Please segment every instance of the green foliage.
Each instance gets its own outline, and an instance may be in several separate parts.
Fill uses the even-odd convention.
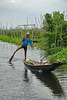
[[[43,44],[43,48],[50,48],[54,47],[55,41],[55,32],[45,32],[41,35],[43,35],[42,38]],[[58,32],[57,42],[57,46],[59,46],[59,42],[61,42],[59,40],[60,36]]]
[[[61,62],[67,62],[67,47],[65,48],[64,49],[60,51],[55,54],[49,56],[46,58],[50,59],[50,61],[51,63],[56,62],[57,62],[58,58]]]
[[[63,48],[61,47],[52,47],[54,48],[47,49],[47,53],[48,51],[47,55],[51,55],[56,53],[62,50],[64,47]]]
[[[59,25],[60,23],[60,22],[61,18],[60,20],[61,16],[60,18],[61,15],[59,11],[58,12],[54,11],[56,12],[53,12],[53,22],[56,26],[56,24]]]
[[[5,33],[4,35],[3,32],[1,36],[0,34],[0,40],[2,40],[2,41],[16,44],[19,44],[24,35],[25,35],[25,30],[22,31],[22,36],[20,30],[14,30],[10,31],[12,30],[7,30],[7,34],[6,35],[6,30],[4,30],[2,32],[4,31]],[[38,43],[34,43],[35,47],[37,45],[40,45],[41,41],[40,42],[41,36],[39,36],[40,32],[39,30],[33,30],[33,39],[35,40],[39,40],[39,42]],[[32,40],[32,30],[30,29],[28,30],[26,30],[27,33],[27,31],[30,32],[30,37]]]
[[[7,37],[2,35],[2,37],[0,34],[0,40],[4,41],[2,42],[7,42],[17,44],[18,45],[20,43],[21,39],[19,38],[14,37],[16,38],[10,38],[8,35]]]
[[[64,19],[64,13],[60,13],[59,11],[54,11],[52,15],[48,13],[45,14],[44,17],[45,15],[43,22],[43,27],[44,25],[43,29],[46,31],[44,35],[44,40],[45,38],[44,42],[45,42],[43,46],[48,46],[48,48],[50,48],[56,46],[56,47],[59,46],[67,46],[67,21],[65,20]],[[47,33],[48,30],[48,35]]]
[[[30,61],[26,61],[26,63],[31,64],[33,63]]]
[[[67,34],[67,21],[64,21],[62,24],[63,28],[62,26],[62,32],[66,34]]]
[[[47,13],[44,15],[45,17],[43,21],[44,29],[48,29],[46,30],[52,32],[56,30],[56,25],[61,25],[64,21],[64,14],[62,12],[61,15],[59,11],[57,12],[58,11],[54,11],[52,15],[48,13]]]
[[[51,31],[51,33],[54,29],[53,24],[53,20],[51,14],[47,13],[43,16],[45,16],[45,20],[43,22],[44,26],[45,24],[44,29],[46,26],[47,30],[47,31]],[[47,27],[48,27],[48,28],[47,29]]]

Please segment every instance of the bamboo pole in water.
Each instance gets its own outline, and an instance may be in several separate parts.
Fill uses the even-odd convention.
[[[39,18],[38,19],[40,29],[41,27],[41,26]]]
[[[35,23],[37,26],[38,29],[38,23],[36,17],[35,18]]]
[[[34,26],[34,30],[35,28],[35,24],[25,24],[27,25],[24,24],[22,25],[18,25],[20,28],[20,26],[24,26],[25,30],[25,34],[26,34],[26,30],[27,26]],[[33,29],[32,31],[32,41],[33,39]]]
[[[2,34],[2,23],[0,21],[1,29],[1,36]]]
[[[44,16],[40,15],[41,25],[41,30],[43,26],[43,17]]]
[[[22,37],[22,28],[20,28],[21,35]]]
[[[18,29],[16,27],[16,31],[17,37],[18,39]]]
[[[7,36],[7,21],[6,23],[6,38]]]
[[[21,33],[21,37],[22,35],[22,28],[19,27],[22,25],[18,25]]]
[[[14,37],[16,37],[15,34],[15,30],[13,28],[13,33]]]
[[[27,25],[24,24],[22,25],[17,25],[20,26],[32,26],[36,24],[25,24]]]
[[[3,27],[3,35],[5,35],[4,28],[4,24]]]
[[[11,39],[12,37],[12,23],[10,28],[11,34]]]
[[[32,44],[33,42],[33,26],[32,28]]]

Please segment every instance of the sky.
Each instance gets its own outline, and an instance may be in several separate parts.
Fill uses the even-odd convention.
[[[17,27],[19,25],[26,24],[28,24],[26,23],[31,24],[43,23],[39,20],[42,19],[43,19],[45,14],[47,13],[51,13],[50,14],[55,11],[60,11],[62,13],[63,11],[67,11],[67,0],[0,0],[0,27],[1,25],[5,27],[7,22],[7,26],[8,28],[11,27],[12,24],[12,27]]]

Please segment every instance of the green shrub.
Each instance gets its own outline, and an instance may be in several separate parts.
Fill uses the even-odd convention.
[[[56,62],[57,62],[58,58],[61,62],[67,62],[67,47],[57,53],[49,56],[46,58],[50,59],[50,61],[51,63]]]

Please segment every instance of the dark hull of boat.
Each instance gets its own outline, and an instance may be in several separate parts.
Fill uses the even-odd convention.
[[[24,64],[30,69],[36,70],[49,71],[53,71],[59,67],[60,66],[66,64],[62,62],[50,64],[51,65],[33,65],[29,64],[24,61]]]

